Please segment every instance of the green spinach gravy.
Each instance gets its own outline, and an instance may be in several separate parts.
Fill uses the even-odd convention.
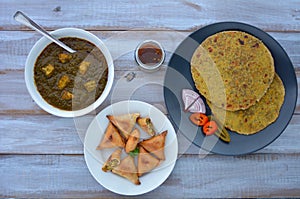
[[[98,99],[102,93],[107,83],[108,71],[108,65],[104,56],[100,49],[93,44],[85,40],[72,37],[68,37],[59,39],[64,43],[76,51],[75,53],[69,53],[54,43],[49,44],[41,53],[38,57],[34,69],[34,79],[36,87],[43,98],[51,105],[60,109],[69,111],[82,109],[90,105]]]

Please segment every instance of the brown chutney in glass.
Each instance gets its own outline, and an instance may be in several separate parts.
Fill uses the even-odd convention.
[[[162,57],[162,49],[160,49],[157,45],[150,43],[145,43],[147,44],[143,44],[138,50],[138,57],[143,64],[153,65],[158,63],[161,61]]]
[[[37,59],[34,68],[34,80],[38,91],[45,101],[56,108],[69,111],[82,109],[94,103],[101,95],[107,83],[108,73],[108,65],[104,55],[99,48],[90,42],[83,39],[72,37],[67,37],[59,39],[65,44],[76,51],[75,53],[69,53],[54,43],[49,44],[41,53]]]

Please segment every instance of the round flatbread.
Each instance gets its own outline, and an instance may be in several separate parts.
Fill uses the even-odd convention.
[[[235,111],[225,111],[225,110],[212,105],[210,102],[208,102],[213,114],[217,118],[225,116],[224,126],[229,129],[240,134],[248,135],[256,133],[263,129],[276,120],[279,115],[280,110],[282,105],[284,101],[285,91],[284,86],[281,80],[277,74],[276,74],[273,81],[265,95],[261,99],[261,100],[254,105],[249,108],[250,109]],[[220,118],[220,120],[224,121],[224,118]]]
[[[203,96],[208,100],[212,102],[219,107],[230,111],[243,110],[248,108],[261,99],[266,92],[274,78],[274,62],[271,54],[266,46],[257,38],[247,33],[239,31],[224,31],[213,35],[204,40],[194,53],[191,60],[191,70],[193,79],[196,87]]]

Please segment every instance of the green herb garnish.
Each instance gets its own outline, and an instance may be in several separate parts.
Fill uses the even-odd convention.
[[[137,156],[139,152],[139,148],[138,147],[133,150],[129,152],[129,154],[132,158],[133,157]]]

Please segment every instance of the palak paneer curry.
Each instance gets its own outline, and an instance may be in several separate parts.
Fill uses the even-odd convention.
[[[64,43],[76,51],[75,53],[69,53],[56,44],[52,43],[47,46],[38,57],[34,69],[34,78],[36,87],[43,98],[51,105],[60,109],[69,111],[82,109],[90,105],[98,99],[102,93],[107,83],[108,71],[108,65],[104,55],[99,48],[90,42],[82,39],[71,37],[68,37],[59,39]]]

